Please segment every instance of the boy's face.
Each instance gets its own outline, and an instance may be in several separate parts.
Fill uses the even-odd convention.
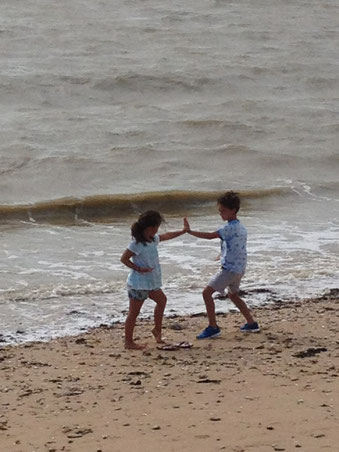
[[[218,209],[221,217],[224,221],[228,221],[236,218],[236,210],[234,209],[230,209],[220,204],[218,204]]]

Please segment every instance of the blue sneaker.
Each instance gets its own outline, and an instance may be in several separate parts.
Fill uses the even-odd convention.
[[[215,338],[219,336],[221,334],[220,329],[219,327],[213,328],[215,327],[207,326],[209,327],[205,328],[203,332],[197,336],[197,339],[202,339]]]
[[[250,323],[252,324],[247,323],[241,327],[240,328],[241,331],[244,332],[259,332],[260,330],[260,328],[257,322],[253,322],[255,323]]]

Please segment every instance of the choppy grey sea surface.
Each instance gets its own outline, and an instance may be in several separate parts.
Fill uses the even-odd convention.
[[[249,263],[243,286],[250,305],[311,296],[338,286],[339,224],[339,58],[339,5],[336,0],[314,1],[192,1],[74,0],[51,2],[40,0],[1,1],[0,9],[0,120],[2,136],[0,147],[0,340],[7,343],[75,333],[84,328],[122,319],[128,304],[124,288],[127,273],[118,260],[129,241],[129,227],[140,211],[156,207],[167,217],[167,230],[180,227],[183,215],[188,215],[195,229],[215,230],[221,223],[214,205],[218,193],[229,188],[240,191],[243,201],[240,218],[249,230]],[[161,245],[160,252],[168,303],[167,313],[192,313],[204,310],[200,291],[217,268],[218,244],[185,236]],[[227,301],[219,301],[218,308],[224,311],[231,307]],[[143,313],[148,316],[154,307],[147,302]]]

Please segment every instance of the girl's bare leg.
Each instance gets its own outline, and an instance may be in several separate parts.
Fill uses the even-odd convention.
[[[159,290],[149,292],[149,296],[156,304],[154,311],[154,320],[155,326],[152,332],[154,336],[157,343],[165,343],[162,339],[162,324],[163,316],[167,301],[167,297],[166,296],[161,289]]]
[[[136,320],[139,314],[141,308],[144,302],[139,300],[134,299],[130,299],[129,306],[129,312],[125,322],[125,349],[131,349],[140,350],[145,348],[147,344],[138,344],[133,340],[133,336]]]

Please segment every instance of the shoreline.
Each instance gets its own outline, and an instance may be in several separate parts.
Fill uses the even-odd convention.
[[[87,326],[78,327],[76,331],[62,335],[59,333],[41,338],[36,339],[28,338],[24,339],[25,334],[32,335],[23,329],[20,325],[15,333],[10,333],[4,334],[0,329],[0,349],[7,347],[15,347],[27,344],[36,343],[46,343],[60,339],[70,337],[77,337],[97,329],[104,328],[113,328],[117,325],[123,324],[125,320],[111,320],[110,322],[102,321],[94,326]],[[339,298],[339,288],[332,288],[325,290],[321,294],[302,299],[295,299],[291,300],[276,298],[274,296],[270,299],[254,305],[250,308],[254,311],[270,309],[274,310],[284,306],[293,306],[299,303],[303,303],[309,300],[321,300],[329,298]],[[228,296],[217,295],[216,300],[216,316],[226,316],[239,312],[230,300],[228,310],[223,312],[218,310],[223,301],[228,299]],[[182,314],[173,312],[167,314],[165,309],[164,319],[170,320],[182,317],[194,318],[195,317],[203,317],[207,315],[202,306],[201,311],[192,313],[184,313]],[[270,289],[260,289],[252,291],[239,291],[240,295],[244,296],[250,293],[271,293]],[[138,319],[139,322],[146,321],[152,321],[153,313],[144,314],[141,312]],[[67,313],[70,315],[83,314],[78,310]],[[121,312],[121,316],[125,317],[128,311],[127,309]],[[15,338],[22,338],[19,341],[15,342]],[[203,306],[203,299],[201,303]]]
[[[194,346],[187,349],[159,350],[151,337],[152,321],[148,319],[138,320],[135,332],[141,342],[149,342],[145,351],[123,349],[123,323],[95,328],[78,336],[70,336],[47,341],[0,347],[0,387],[1,395],[0,432],[2,449],[14,452],[41,451],[102,452],[122,451],[129,447],[139,451],[154,450],[175,451],[179,448],[184,451],[225,450],[235,452],[285,450],[301,449],[308,452],[335,451],[337,446],[338,407],[335,403],[339,395],[339,342],[337,334],[339,326],[338,303],[338,289],[320,298],[258,307],[254,311],[262,329],[260,333],[245,334],[238,331],[243,319],[239,313],[219,314],[218,319],[223,334],[217,339],[199,341],[194,338],[206,325],[206,318],[202,315],[164,317],[164,336],[170,343],[189,342]]]

